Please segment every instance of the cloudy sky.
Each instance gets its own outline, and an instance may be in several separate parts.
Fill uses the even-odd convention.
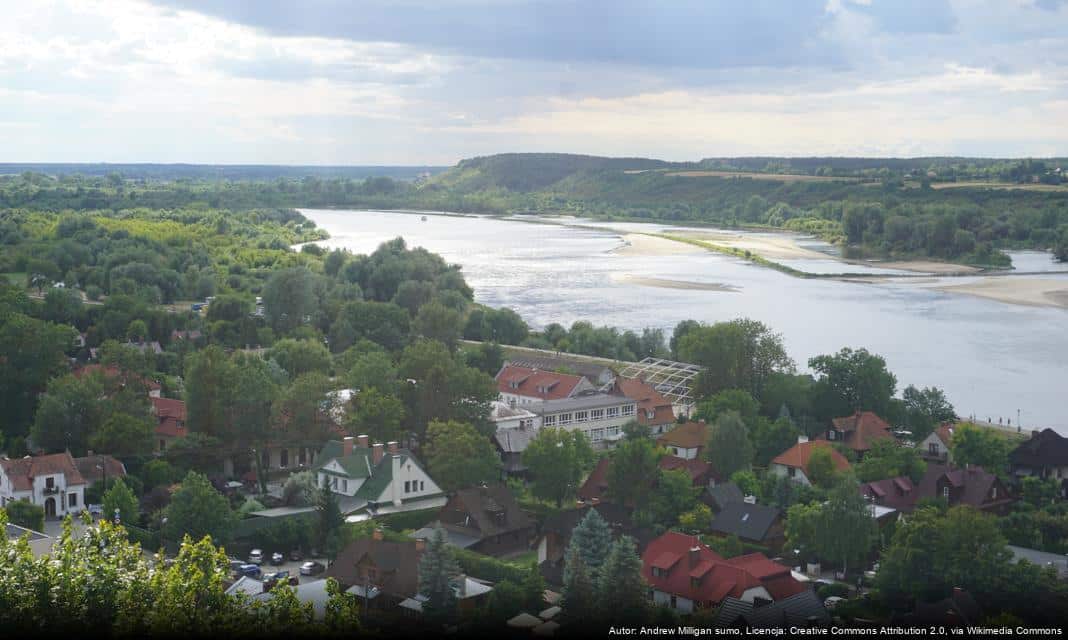
[[[1068,0],[695,0],[691,1],[563,0],[256,0],[0,0],[0,161],[71,161],[317,164],[450,164],[464,157],[510,151],[556,151],[682,159],[736,155],[938,155],[1031,156],[1068,155]]]

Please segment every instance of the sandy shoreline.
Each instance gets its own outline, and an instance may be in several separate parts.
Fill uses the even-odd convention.
[[[1005,276],[986,277],[970,283],[941,285],[933,288],[944,292],[975,296],[1012,304],[1068,309],[1068,278],[1057,279]]]
[[[617,282],[662,288],[692,290],[699,290],[721,292],[738,292],[739,288],[721,283],[696,282],[641,276],[630,274],[620,274],[613,277]]]
[[[726,232],[717,232],[685,231],[687,232],[671,234],[683,238],[688,238],[708,242],[729,248],[749,251],[755,254],[768,259],[812,259],[825,260],[836,258],[814,250],[804,248],[797,244],[796,239],[790,235],[753,237]]]
[[[946,275],[978,272],[980,269],[970,266],[936,261],[914,260],[900,261],[875,262],[869,261],[850,261],[851,264],[860,264],[875,268],[893,269],[940,275]]]
[[[624,256],[663,256],[699,253],[705,250],[684,243],[653,236],[637,233],[630,233],[620,236],[627,244],[612,250],[611,253]]]

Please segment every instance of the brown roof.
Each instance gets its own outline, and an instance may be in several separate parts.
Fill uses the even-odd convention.
[[[334,578],[345,588],[365,583],[357,567],[361,565],[375,568],[376,578],[370,582],[385,594],[398,598],[407,598],[418,592],[418,569],[422,554],[418,541],[394,542],[369,538],[362,538],[354,541],[344,548],[327,570],[325,576]]]
[[[820,448],[829,450],[836,470],[842,471],[850,467],[849,461],[828,442],[818,440],[798,443],[773,459],[771,463],[802,469],[807,475],[809,462],[813,452]]]
[[[75,465],[82,477],[89,483],[93,483],[103,479],[103,471],[100,467],[103,459],[103,466],[106,470],[106,474],[108,478],[122,477],[126,476],[126,470],[124,464],[120,461],[113,457],[108,455],[89,455],[89,456],[73,459]]]
[[[534,527],[534,523],[521,509],[508,487],[498,485],[490,487],[476,487],[459,490],[440,511],[439,518],[445,528],[459,530],[482,539],[504,533],[520,531]]]
[[[496,377],[499,391],[503,393],[532,397],[549,400],[568,398],[585,379],[578,376],[509,365],[502,368]]]
[[[713,472],[709,463],[699,459],[685,459],[680,457],[668,455],[661,458],[658,463],[659,468],[664,471],[679,470],[685,471],[690,477],[692,482],[695,486],[704,485],[710,475],[719,479],[718,475]]]
[[[955,429],[957,425],[953,422],[946,422],[939,425],[935,432],[941,441],[948,447],[950,446]]]
[[[655,425],[670,424],[675,422],[674,410],[671,403],[652,386],[639,379],[620,378],[615,379],[615,386],[617,391],[626,397],[636,402],[638,411],[637,416],[638,423],[642,425]],[[648,414],[651,409],[654,415],[650,418]]]
[[[866,451],[870,449],[874,440],[893,439],[888,423],[871,411],[858,411],[852,415],[832,419],[833,428],[843,434],[843,440],[847,446],[856,451]]]
[[[657,439],[658,446],[672,446],[680,448],[703,448],[707,442],[708,436],[708,427],[706,423],[702,422],[687,422],[664,434]]]
[[[981,466],[971,465],[965,468],[952,468],[948,466],[928,463],[927,470],[916,491],[917,499],[943,497],[943,488],[949,486],[949,506],[964,504],[980,509],[988,509],[1006,504],[1015,500],[996,476],[986,471]]]
[[[153,409],[158,419],[158,423],[154,433],[162,436],[181,437],[187,435],[188,431],[184,425],[186,418],[186,406],[183,401],[166,398],[151,398]]]
[[[590,502],[603,499],[608,487],[607,479],[609,467],[611,462],[610,458],[606,457],[600,459],[586,480],[577,492],[577,497],[584,502]]]
[[[44,475],[64,474],[67,486],[88,484],[79,472],[69,452],[60,453],[38,456],[29,456],[17,459],[0,459],[0,464],[16,491],[27,491],[32,489],[33,478]]]
[[[148,391],[157,391],[161,389],[160,383],[121,371],[117,366],[113,365],[88,364],[73,371],[73,375],[78,378],[98,372],[109,378],[116,377],[121,377],[124,383],[131,379],[137,380],[143,384]]]
[[[895,509],[899,511],[909,511],[913,508],[918,496],[917,488],[908,476],[897,477],[874,481],[861,484],[859,489],[862,495],[872,500],[875,504]]]

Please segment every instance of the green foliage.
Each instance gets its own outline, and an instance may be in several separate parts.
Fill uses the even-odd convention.
[[[430,472],[440,486],[447,491],[453,491],[460,488],[496,481],[500,476],[501,463],[491,442],[484,436],[478,433],[471,425],[453,421],[444,422],[435,421],[430,423],[427,432],[426,459]]]
[[[331,359],[328,350],[319,342],[308,340],[296,340],[288,338],[276,341],[266,356],[274,360],[294,379],[305,373],[316,372],[325,375],[329,374],[331,366]]]
[[[117,512],[121,523],[137,525],[140,519],[139,502],[135,494],[121,479],[117,479],[114,484],[103,494],[103,516],[114,521]]]
[[[507,562],[469,550],[452,548],[451,551],[454,558],[464,573],[492,582],[497,582],[506,580],[516,584],[521,584],[526,580],[528,571],[527,567]]]
[[[622,505],[645,505],[659,477],[658,461],[661,454],[649,438],[627,438],[620,442],[612,452],[607,477],[608,493],[612,500]]]
[[[214,489],[206,477],[191,470],[183,479],[179,488],[175,491],[165,512],[167,520],[162,529],[163,534],[168,540],[176,541],[187,535],[197,539],[207,536],[221,543],[228,542],[235,520],[228,500]]]
[[[440,526],[435,528],[434,533],[422,555],[419,566],[419,593],[427,599],[423,603],[423,613],[428,622],[441,623],[455,617],[457,604],[454,582],[459,572],[459,566],[456,562],[446,541],[444,530]]]
[[[174,468],[170,463],[162,459],[153,459],[146,463],[141,470],[141,477],[144,488],[151,489],[163,485],[169,485],[179,480],[181,476],[179,470]]]
[[[584,517],[574,529],[568,546],[567,555],[576,554],[592,578],[596,578],[610,551],[612,543],[612,534],[610,526],[603,518],[596,509],[590,508]],[[569,581],[570,571],[569,567],[565,566],[564,578],[565,583]]]
[[[292,331],[306,322],[306,318],[312,318],[318,314],[318,300],[315,294],[318,277],[305,267],[293,267],[275,272],[264,286],[262,294],[266,318],[277,333],[284,334]]]
[[[1013,447],[1011,441],[1001,434],[992,429],[982,428],[970,423],[961,423],[954,430],[950,447],[954,462],[959,466],[976,465],[991,473],[1003,476],[1008,472],[1008,456]]]
[[[144,414],[136,416],[123,413],[116,413],[105,419],[96,432],[90,436],[89,443],[94,450],[108,453],[121,458],[143,455],[150,453],[153,449],[154,426],[150,418]]]
[[[832,418],[851,414],[855,411],[871,411],[879,415],[887,416],[896,387],[896,377],[887,370],[885,360],[880,356],[869,353],[866,349],[844,348],[836,354],[814,357],[809,360],[809,365],[818,375],[814,389],[816,415],[825,423]]]
[[[533,494],[542,499],[554,501],[558,507],[562,505],[563,501],[575,495],[587,470],[592,466],[594,455],[586,436],[580,431],[570,431],[550,427],[540,429],[522,454],[522,459],[533,477]]]
[[[1020,484],[1021,490],[1021,498],[1027,503],[1038,508],[1051,504],[1058,497],[1060,490],[1060,484],[1054,478],[1041,478],[1034,476],[1027,476],[1022,479]]]
[[[916,448],[903,445],[888,439],[874,441],[870,450],[861,461],[854,465],[854,471],[859,481],[866,482],[902,476],[908,476],[915,484],[921,480],[926,470],[926,465]]]
[[[712,518],[712,513],[710,507],[703,503],[697,503],[692,509],[680,515],[678,519],[679,527],[686,532],[695,534],[707,530]]]
[[[661,471],[656,487],[651,496],[648,505],[644,507],[652,516],[652,521],[661,526],[670,527],[675,525],[683,514],[693,509],[697,503],[697,488],[693,487],[690,475],[685,471],[679,470]]]
[[[813,485],[824,489],[828,488],[834,483],[837,476],[837,472],[832,455],[831,449],[827,447],[821,447],[814,450],[811,455],[806,471],[809,479]]]
[[[402,426],[406,415],[406,408],[400,399],[395,396],[381,391],[373,385],[362,389],[350,401],[351,408],[348,414],[349,432],[369,435],[373,441],[379,442],[400,441],[405,437],[405,431]]]
[[[588,568],[577,550],[570,549],[565,561],[566,576],[560,605],[565,619],[573,624],[588,624],[592,616],[598,611],[597,592]]]
[[[36,505],[24,500],[14,500],[8,502],[1,511],[6,512],[6,516],[9,522],[16,525],[39,532],[43,532],[45,514],[44,509],[41,505]]]
[[[602,612],[613,612],[611,616],[612,623],[627,624],[639,624],[644,620],[649,608],[648,586],[642,575],[642,560],[638,554],[634,540],[628,536],[621,536],[612,545],[598,573],[596,581],[598,601]]]
[[[730,476],[738,471],[743,471],[749,468],[754,456],[753,447],[749,438],[748,429],[737,412],[729,411],[722,414],[709,428],[709,440],[705,449],[707,458],[713,469],[722,476]]]
[[[918,389],[914,386],[910,385],[904,389],[902,396],[904,405],[906,424],[912,433],[912,439],[917,442],[921,441],[929,435],[941,423],[955,420],[956,416],[954,408],[940,389],[933,387]]]
[[[760,397],[769,378],[774,373],[792,373],[796,365],[787,355],[780,335],[774,333],[763,323],[748,319],[740,319],[731,321],[705,325],[687,330],[677,343],[677,350],[682,360],[705,367],[697,381],[698,392],[705,396],[729,389],[740,389],[748,392],[754,397]]]
[[[708,399],[699,403],[694,417],[711,423],[724,413],[731,411],[736,411],[744,421],[751,424],[757,417],[759,409],[759,404],[749,392],[738,389],[728,389],[719,392]]]
[[[282,499],[287,506],[303,507],[314,504],[318,496],[315,475],[311,470],[290,474],[283,486]]]
[[[749,433],[754,451],[754,464],[765,468],[772,459],[796,443],[800,432],[788,417],[781,417],[772,422],[762,416],[756,416],[750,423]]]

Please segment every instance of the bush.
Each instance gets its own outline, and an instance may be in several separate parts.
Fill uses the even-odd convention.
[[[104,481],[96,481],[86,489],[84,499],[86,504],[100,504],[105,493],[114,485],[118,478],[114,477],[109,477]],[[136,476],[129,475],[121,478],[125,485],[138,497],[143,496],[144,485],[141,479]]]
[[[181,477],[181,471],[165,460],[155,459],[145,464],[141,471],[142,486],[151,489],[161,486],[168,486],[178,481]]]
[[[427,509],[418,511],[402,512],[383,516],[378,519],[382,526],[387,527],[394,531],[402,531],[410,529],[418,529],[424,527],[434,520],[439,512],[439,509]]]
[[[40,532],[44,530],[44,510],[42,506],[35,505],[23,500],[17,500],[9,503],[3,508],[6,512],[10,523],[29,529]]]
[[[825,600],[830,597],[837,597],[848,598],[849,594],[849,588],[847,585],[839,583],[833,583],[831,584],[822,584],[817,590],[817,594],[821,600]]]
[[[529,569],[513,565],[472,551],[461,549],[452,549],[455,558],[462,569],[468,575],[492,582],[499,582],[503,580],[508,580],[518,584],[523,582],[527,577]]]
[[[102,289],[96,285],[88,285],[85,290],[87,298],[90,300],[95,301],[99,300],[103,293]]]

